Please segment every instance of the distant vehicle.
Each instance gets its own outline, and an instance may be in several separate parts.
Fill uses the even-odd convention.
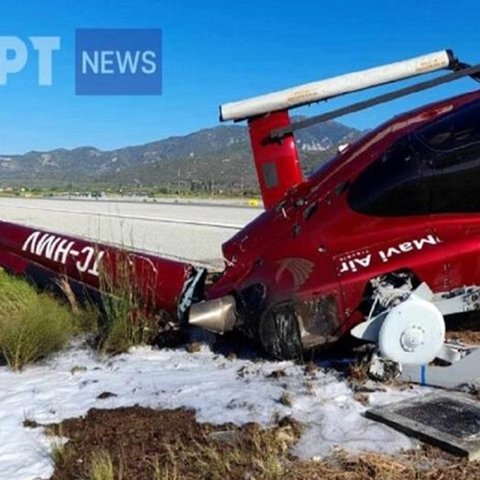
[[[300,357],[303,351],[329,344],[352,332],[357,337],[378,343],[382,354],[402,363],[423,364],[433,360],[443,346],[445,330],[444,316],[480,309],[480,90],[433,104],[399,116],[339,150],[338,154],[306,179],[302,175],[293,132],[317,121],[323,121],[464,77],[479,79],[480,66],[471,67],[458,61],[449,50],[412,59],[221,106],[221,120],[248,120],[252,149],[266,211],[224,244],[225,271],[205,287],[206,271],[194,266],[132,252],[127,254],[146,309],[165,309],[176,314],[179,321],[221,333],[237,329],[260,341],[267,352],[277,359]],[[77,293],[83,289],[99,291],[99,271],[113,266],[123,254],[110,247],[1,222],[0,263],[16,273],[25,273],[46,283],[65,273]],[[292,124],[287,111],[291,108],[441,69],[449,69],[453,72],[357,104]]]

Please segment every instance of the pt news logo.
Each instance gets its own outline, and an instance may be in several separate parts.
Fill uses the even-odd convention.
[[[160,95],[162,90],[161,59],[161,30],[155,29],[81,29],[76,31],[75,54],[75,64],[76,94],[81,95]]]
[[[75,91],[77,95],[160,95],[162,91],[162,33],[160,29],[77,29],[75,35],[75,63],[73,67],[75,72]],[[38,86],[51,86],[55,84],[54,71],[55,62],[61,62],[61,37],[44,36],[28,37],[24,39],[12,36],[0,36],[0,87],[5,86],[14,81],[16,76],[21,75],[24,69],[34,63],[38,71]]]

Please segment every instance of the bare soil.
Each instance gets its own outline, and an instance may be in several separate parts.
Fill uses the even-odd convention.
[[[446,336],[448,341],[460,342],[466,345],[480,345],[480,324],[477,312],[472,312],[474,313],[456,315],[446,318],[446,325],[447,329]]]
[[[416,480],[469,479],[480,478],[480,462],[466,462],[432,447],[424,447],[392,457],[376,454],[365,454],[358,456],[351,456],[339,451],[323,461],[300,461],[291,456],[290,449],[300,434],[301,428],[285,418],[269,430],[254,424],[243,426],[198,424],[193,411],[177,410],[157,410],[135,407],[111,410],[91,409],[84,418],[66,420],[60,424],[48,426],[50,432],[70,439],[63,447],[55,452],[56,467],[52,480],[181,480],[205,479],[275,480],[279,479],[302,480]],[[113,477],[97,477],[92,467],[93,453],[102,451],[112,460]]]

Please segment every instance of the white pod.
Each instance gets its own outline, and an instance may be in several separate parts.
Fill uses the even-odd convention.
[[[378,345],[382,355],[400,364],[413,365],[424,365],[434,360],[441,349],[445,339],[445,325],[443,316],[435,305],[412,294],[409,299],[394,307],[387,315],[381,326],[378,339]]]

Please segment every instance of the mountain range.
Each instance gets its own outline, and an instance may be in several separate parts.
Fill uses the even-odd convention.
[[[232,190],[255,190],[257,185],[248,136],[247,127],[239,125],[224,125],[197,131],[188,135],[172,137],[138,146],[132,146],[106,151],[87,146],[71,149],[57,149],[45,152],[32,151],[22,155],[0,155],[0,185],[4,187],[18,185],[31,187],[76,186],[97,184],[102,186],[121,187],[153,187],[177,185],[181,188],[194,188]],[[331,121],[301,130],[295,135],[304,170],[306,174],[335,154],[336,146],[356,140],[363,132],[337,122]],[[294,121],[302,118],[295,116]]]

